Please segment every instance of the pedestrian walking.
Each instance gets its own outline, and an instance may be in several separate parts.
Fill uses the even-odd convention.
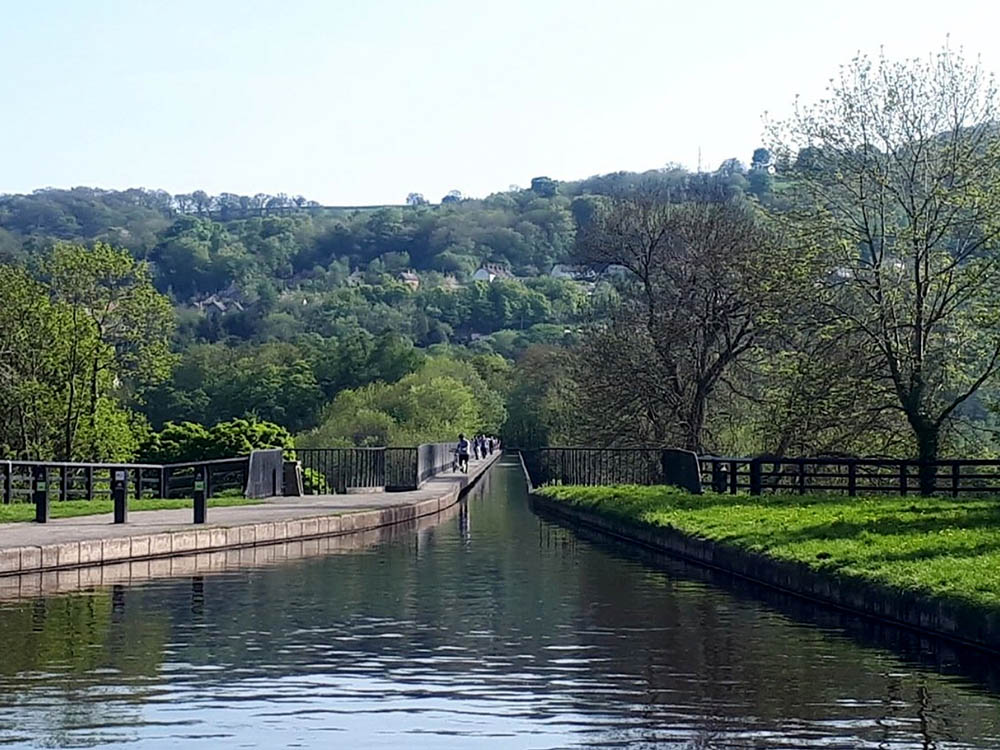
[[[466,473],[468,472],[468,467],[470,451],[470,442],[465,438],[464,434],[460,433],[458,443],[456,447],[456,452],[458,468]]]

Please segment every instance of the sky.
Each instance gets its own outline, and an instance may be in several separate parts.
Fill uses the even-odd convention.
[[[26,192],[45,187],[157,188],[178,192],[289,193],[332,205],[400,204],[411,191],[436,202],[452,188],[475,198],[529,182],[536,175],[572,180],[610,171],[655,169],[673,163],[710,170],[730,156],[747,162],[761,139],[764,112],[779,117],[791,109],[795,96],[818,99],[829,79],[860,50],[897,57],[926,56],[947,44],[981,56],[986,68],[1000,72],[1000,47],[994,42],[1000,4],[983,0],[840,0],[836,3],[798,0],[504,0],[497,2],[470,0],[238,0],[0,0],[0,193]]]

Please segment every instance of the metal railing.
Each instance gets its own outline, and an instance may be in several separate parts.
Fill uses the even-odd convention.
[[[552,483],[586,485],[637,484],[650,485],[663,483],[662,450],[653,448],[555,448],[522,449],[521,454],[532,482],[536,486]]]
[[[352,490],[393,491],[415,490],[428,479],[452,468],[455,442],[423,444],[411,447],[340,448],[296,448],[294,453],[303,470],[307,494],[322,494],[326,492],[344,493]]]
[[[249,457],[239,458],[170,464],[94,463],[27,461],[14,460],[0,461],[0,494],[3,504],[33,502],[36,477],[42,477],[48,497],[52,501],[108,499],[112,497],[112,483],[122,472],[129,495],[134,498],[175,498],[192,496],[197,474],[201,471],[204,475],[206,497],[227,490],[246,490]]]

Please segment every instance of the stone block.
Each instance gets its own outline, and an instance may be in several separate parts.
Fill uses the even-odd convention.
[[[292,540],[300,538],[302,534],[302,526],[301,521],[296,520],[286,521],[286,530],[287,528],[286,539]]]
[[[114,561],[126,560],[130,557],[131,551],[131,547],[130,538],[107,539],[103,540],[102,545],[102,562],[106,563]]]
[[[661,457],[664,480],[666,484],[684,489],[694,494],[701,494],[702,490],[699,465],[697,454],[691,451],[676,449],[667,449],[662,451]]]
[[[175,532],[171,534],[171,552],[176,553],[190,552],[196,550],[197,538],[197,532],[192,531],[188,532]]]
[[[210,549],[212,546],[212,530],[206,529],[200,529],[195,532],[196,536],[196,549],[200,551]]]
[[[313,517],[308,519],[303,519],[301,523],[301,533],[303,537],[315,536],[319,533],[317,520]]]
[[[40,569],[41,565],[41,551],[39,547],[33,546],[20,548],[20,566],[22,571],[36,571]]]
[[[210,547],[213,549],[220,549],[227,546],[227,538],[226,529],[222,528],[215,528],[210,530]]]
[[[134,559],[147,557],[150,555],[151,543],[151,536],[136,536],[131,538],[131,557]]]
[[[260,523],[254,525],[255,543],[259,544],[266,543],[274,542],[274,526],[270,523]]]
[[[241,535],[239,527],[226,528],[226,543],[228,547],[238,547],[241,543]]]
[[[238,527],[239,531],[240,544],[246,546],[252,546],[255,542],[255,528],[251,525],[246,525]]]
[[[57,545],[58,549],[58,563],[59,567],[66,567],[78,565],[80,562],[80,546],[79,542],[69,542]]]
[[[41,553],[41,567],[45,570],[53,570],[59,567],[58,552],[58,545],[44,545],[40,547]]]
[[[150,536],[150,545],[149,552],[151,556],[166,556],[172,553],[172,534],[166,533],[163,533]]]
[[[16,573],[20,571],[21,567],[20,554],[20,548],[8,548],[0,550],[0,574]]]

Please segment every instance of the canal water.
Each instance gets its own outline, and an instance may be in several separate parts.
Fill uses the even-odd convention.
[[[607,541],[586,538],[534,514],[518,466],[505,459],[467,500],[433,526],[401,532],[361,550],[344,549],[219,573],[158,579],[0,604],[0,744],[14,747],[265,748],[770,748],[1000,748],[1000,703],[995,668],[988,660],[788,600],[679,563],[645,557]]]

